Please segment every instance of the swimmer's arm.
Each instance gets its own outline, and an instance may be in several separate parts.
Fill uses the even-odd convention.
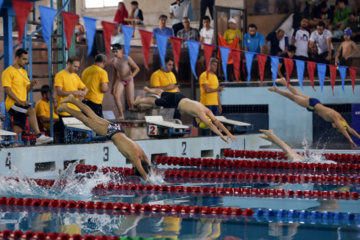
[[[284,78],[284,77],[281,72],[281,68],[283,64],[281,63],[279,63],[278,66],[277,72],[280,77],[280,78]]]
[[[343,44],[341,44],[337,52],[336,53],[335,60],[335,64],[337,64],[339,60],[340,53],[342,52]]]
[[[128,58],[128,62],[131,67],[135,69],[134,70],[132,74],[132,78],[133,78],[139,73],[140,69],[138,66],[129,55]]]
[[[200,116],[199,117],[204,124],[213,132],[221,137],[223,141],[224,140],[227,144],[228,142],[228,141],[224,136],[213,123],[208,120],[205,114]]]
[[[347,130],[350,134],[355,136],[360,139],[360,135],[352,128],[348,125],[347,128]]]
[[[227,136],[228,137],[233,141],[235,141],[237,138],[231,134],[228,130],[220,121],[216,119],[217,120],[213,121],[215,125],[223,131]]]
[[[113,77],[111,89],[112,94],[115,86],[115,84],[117,80],[118,72],[116,68],[114,66],[113,68]]]

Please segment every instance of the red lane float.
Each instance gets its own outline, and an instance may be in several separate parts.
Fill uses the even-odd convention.
[[[183,166],[194,166],[199,167],[218,168],[253,169],[280,169],[301,170],[304,172],[315,171],[323,173],[329,174],[329,172],[344,173],[355,173],[360,171],[360,164],[355,164],[351,163],[345,164],[312,163],[296,162],[264,161],[265,160],[237,160],[219,159],[197,158],[170,157],[164,156],[157,156],[155,160],[156,164],[166,165]]]
[[[297,190],[295,193],[294,190],[263,189],[253,188],[255,189],[245,188],[233,188],[211,187],[186,186],[188,187],[180,186],[152,185],[132,184],[110,184],[106,185],[102,184],[96,186],[92,191],[97,195],[108,195],[116,193],[130,193],[128,192],[139,194],[147,194],[150,192],[153,194],[162,194],[183,195],[184,192],[188,195],[224,196],[247,197],[258,197],[285,198],[283,197],[293,198],[326,199],[358,200],[360,195],[356,192],[321,191],[306,190],[304,191]]]

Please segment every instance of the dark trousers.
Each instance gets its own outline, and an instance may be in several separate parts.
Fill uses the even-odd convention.
[[[213,8],[215,0],[201,0],[200,7],[200,21],[199,30],[201,30],[203,26],[202,22],[203,18],[205,15],[207,8],[209,8],[209,10],[212,20],[213,18]]]
[[[216,116],[220,115],[219,114],[219,106],[217,105],[207,105],[206,107],[211,110],[212,113]],[[201,129],[202,135],[203,136],[211,136],[213,134],[210,129]]]
[[[174,36],[177,36],[177,32],[185,27],[183,26],[182,22],[179,23],[175,24],[172,26],[174,32]]]
[[[102,104],[97,104],[89,100],[85,99],[82,102],[86,105],[91,108],[96,115],[102,118],[105,118],[103,117],[102,108]]]

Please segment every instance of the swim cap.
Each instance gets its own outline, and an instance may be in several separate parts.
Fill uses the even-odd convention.
[[[200,128],[203,129],[208,129],[208,127],[202,120],[199,125]],[[207,119],[211,122],[212,122],[210,118],[207,116]]]
[[[347,125],[346,122],[342,121],[340,121],[341,124],[345,130],[347,129]],[[337,127],[337,131],[340,132],[340,131]]]
[[[349,35],[351,37],[352,32],[351,29],[347,29],[345,30],[344,31],[344,35]]]
[[[151,169],[151,167],[147,161],[143,160],[141,162],[143,168],[147,175],[148,173],[149,175],[149,173]],[[134,168],[134,172],[136,176],[140,176],[141,178],[141,175],[137,168]]]

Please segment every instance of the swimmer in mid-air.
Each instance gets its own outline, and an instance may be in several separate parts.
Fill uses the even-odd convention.
[[[58,108],[58,112],[66,112],[70,114],[74,117],[81,121],[87,126],[97,133],[98,135],[105,136],[112,140],[114,144],[122,155],[127,159],[131,160],[132,164],[136,169],[139,174],[145,181],[149,181],[148,176],[149,172],[152,171],[150,165],[149,160],[144,152],[138,144],[130,139],[126,136],[122,127],[120,124],[111,123],[108,121],[98,116],[86,105],[79,101],[75,99],[73,95],[70,95],[61,101],[62,105]],[[70,103],[76,105],[82,112],[73,109],[68,107],[66,103]]]
[[[349,134],[349,133],[355,136],[360,139],[360,135],[353,129],[349,126],[344,118],[336,111],[321,104],[321,103],[318,99],[312,98],[299,92],[295,87],[289,85],[288,88],[291,93],[281,90],[276,87],[271,87],[267,90],[275,92],[291,100],[301,106],[305,108],[309,111],[316,113],[326,121],[332,123],[333,128],[337,128],[339,132],[340,132],[346,137],[353,147],[358,147],[353,141]],[[276,80],[276,83],[286,86],[287,84],[286,80],[283,78]]]
[[[155,106],[161,106],[165,108],[176,108],[180,111],[188,114],[196,118],[198,118],[212,131],[221,137],[221,139],[228,143],[229,138],[234,142],[237,138],[232,135],[225,127],[214,115],[209,109],[202,104],[196,101],[191,100],[187,98],[182,94],[178,92],[173,93],[169,92],[165,92],[161,89],[144,87],[144,91],[160,96],[159,100],[152,97],[143,98],[137,97],[134,103],[135,106],[139,106],[141,104],[145,104]],[[218,128],[220,128],[227,136],[227,138],[220,132]],[[209,116],[210,120],[207,118]]]

